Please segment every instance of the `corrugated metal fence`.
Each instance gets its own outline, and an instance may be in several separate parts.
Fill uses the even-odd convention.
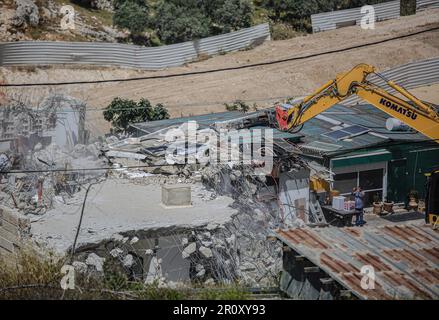
[[[416,10],[419,11],[420,11],[432,8],[439,8],[439,0],[417,0],[416,3]]]
[[[380,73],[388,79],[393,81],[407,89],[412,89],[418,87],[439,83],[439,57],[406,64],[390,70],[385,71]],[[371,75],[367,80],[381,87],[385,88],[388,92],[395,93],[396,91],[387,85],[384,80],[375,75]],[[361,101],[361,99],[355,96],[347,99],[343,102],[343,105],[351,105]]]
[[[356,8],[328,12],[311,15],[313,32],[332,30],[342,26],[351,25],[355,24],[359,25],[364,14],[361,13],[361,7]],[[400,0],[396,1],[392,1],[373,5],[374,9],[375,9],[376,21],[386,20],[400,17]]]
[[[257,45],[270,39],[270,32],[268,23],[230,33],[178,44],[158,47],[144,47],[112,43],[78,42],[27,41],[8,43],[0,43],[0,65],[47,64],[82,64],[109,65],[148,69],[159,69],[181,65],[198,59],[204,55],[211,55],[243,49]]]

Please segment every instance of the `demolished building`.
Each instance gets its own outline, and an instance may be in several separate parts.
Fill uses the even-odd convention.
[[[0,109],[0,152],[11,151],[18,153],[24,153],[34,148],[34,146],[40,143],[44,146],[54,143],[61,147],[72,147],[78,144],[85,144],[88,138],[88,133],[85,129],[85,109],[86,105],[81,101],[67,96],[54,94],[45,99],[36,107],[31,107],[26,102],[19,100],[11,100],[5,101]]]
[[[198,163],[188,164],[179,160],[188,156],[171,152],[171,160],[175,162],[171,166],[165,152],[173,144],[166,140],[165,133],[173,129],[189,130],[185,122],[171,123],[164,121],[153,122],[159,127],[146,134],[121,140],[111,137],[102,145],[76,146],[78,153],[70,152],[67,158],[62,149],[53,144],[32,153],[43,163],[56,164],[57,169],[67,159],[71,168],[99,167],[96,161],[108,161],[97,177],[82,180],[76,192],[51,194],[47,186],[42,194],[50,194],[54,202],[43,211],[37,212],[26,207],[15,208],[26,214],[31,224],[30,239],[41,246],[51,248],[63,253],[74,253],[76,268],[83,270],[102,271],[106,261],[115,261],[131,278],[148,282],[154,281],[169,282],[199,281],[207,283],[240,281],[250,286],[274,286],[281,267],[281,245],[265,241],[269,230],[281,226],[300,226],[313,220],[308,216],[309,190],[309,170],[301,161],[290,154],[286,158],[284,149],[293,147],[284,139],[290,135],[278,131],[274,136],[274,166],[265,175],[255,174],[261,164],[252,162],[244,165],[240,162]],[[169,189],[173,184],[182,189],[190,190],[190,203],[169,207],[160,201],[166,198],[160,188]],[[241,149],[251,144],[251,137],[256,131],[237,139]],[[213,126],[230,128],[230,121],[210,121]],[[82,227],[77,225],[77,215],[83,205],[84,218]],[[96,180],[89,193],[82,186]],[[98,160],[98,149],[103,150],[104,156]],[[196,131],[204,133],[200,125]],[[279,186],[281,197],[276,194]],[[87,156],[90,148],[94,151]],[[13,200],[9,205],[14,206]]]
[[[98,275],[110,266],[125,273],[133,280],[170,286],[179,283],[197,282],[206,284],[238,282],[249,287],[278,287],[278,277],[282,273],[280,289],[292,298],[338,298],[350,295],[357,298],[388,297],[392,294],[366,295],[343,277],[358,277],[358,264],[340,275],[338,269],[353,259],[346,253],[329,255],[328,265],[323,264],[322,258],[314,258],[316,250],[332,247],[330,238],[338,232],[325,217],[320,206],[340,180],[338,168],[350,169],[352,165],[362,173],[380,169],[370,167],[385,161],[392,162],[387,153],[379,150],[396,140],[406,141],[406,135],[419,138],[416,133],[385,134],[375,127],[340,140],[331,138],[330,131],[342,130],[362,121],[355,108],[348,111],[341,106],[335,106],[338,122],[328,112],[312,120],[299,132],[292,133],[275,130],[266,135],[270,125],[270,113],[263,111],[247,114],[232,112],[132,124],[128,139],[109,136],[106,140],[85,146],[80,144],[67,154],[53,144],[35,151],[32,156],[57,167],[86,168],[103,168],[92,174],[85,174],[72,185],[76,190],[67,193],[65,180],[60,184],[64,189],[56,194],[48,193],[53,203],[40,212],[20,207],[14,209],[26,214],[30,227],[29,237],[34,242],[72,256],[75,269],[79,272],[92,272]],[[272,165],[268,171],[260,171],[268,158],[246,161],[241,157],[224,161],[213,155],[226,149],[243,151],[256,148],[263,156],[272,155]],[[369,241],[371,230],[366,232],[368,244],[361,241],[355,248],[365,250],[365,256],[374,255],[378,241]],[[434,297],[436,288],[421,289],[422,297]],[[427,263],[435,273],[435,254],[433,250]],[[191,135],[216,139],[201,139],[192,144],[187,138]],[[415,280],[398,274],[410,288]],[[222,132],[227,133],[227,148],[220,143]],[[337,248],[351,247],[340,237]],[[255,143],[253,137],[263,137],[262,144]],[[376,126],[382,125],[384,120],[377,116]],[[84,217],[78,225],[78,216],[82,210]],[[390,263],[385,271],[396,272]],[[346,229],[339,232],[356,233],[354,229]],[[351,158],[352,146],[359,150]],[[302,261],[297,270],[293,260]],[[385,180],[380,176],[384,195]],[[436,237],[426,250],[437,243]],[[183,139],[176,137],[176,133],[183,134]],[[397,272],[403,271],[398,264]]]
[[[436,159],[439,149],[419,133],[410,130],[394,131],[386,128],[387,117],[366,104],[347,108],[339,105],[311,120],[299,132],[289,133],[275,131],[274,138],[278,158],[282,158],[281,166],[287,163],[286,159],[292,159],[297,170],[288,169],[278,175],[267,175],[262,186],[254,194],[258,204],[276,202],[274,211],[278,212],[276,223],[267,224],[268,229],[279,229],[274,235],[283,245],[283,269],[280,287],[289,297],[314,299],[355,298],[375,299],[410,298],[434,299],[438,295],[437,280],[437,232],[426,226],[418,230],[423,224],[423,214],[415,215],[396,214],[394,224],[379,218],[363,234],[360,230],[358,247],[353,247],[349,235],[359,233],[354,229],[345,229],[347,236],[334,245],[331,240],[339,228],[325,227],[326,222],[316,199],[322,203],[331,195],[329,191],[337,189],[341,194],[350,194],[353,187],[363,185],[368,196],[367,205],[372,202],[373,197],[399,202],[404,202],[408,190],[394,187],[401,182],[402,175],[407,181],[406,188],[415,188],[423,192],[422,175],[429,171],[432,164],[428,159]],[[257,112],[245,115],[231,112],[169,120],[164,122],[133,124],[131,130],[138,137],[149,136],[169,125],[180,125],[187,121],[199,121],[203,126],[210,127],[239,129],[244,128],[266,128],[270,123],[270,113]],[[236,172],[223,173],[224,167],[214,166],[214,178],[210,185],[222,192],[243,195],[236,198],[236,202],[255,211],[251,204],[245,203],[250,196],[238,188],[226,188],[246,171],[241,168]],[[355,280],[361,281],[361,263],[370,263],[381,273],[377,284],[378,290],[368,293]],[[409,243],[399,242],[400,233],[414,229],[406,237],[418,238],[427,231],[423,257],[418,257]],[[329,247],[334,247],[334,256],[329,255],[325,263],[322,256],[315,258],[316,251],[321,247],[323,254]],[[293,216],[296,223],[301,222],[293,227],[286,227],[284,216]],[[393,250],[400,250],[407,259],[389,254]],[[380,237],[390,242],[388,249],[382,249]],[[349,257],[350,250],[360,252],[358,257]],[[433,280],[433,287],[424,287],[427,279]],[[358,264],[351,259],[359,259]],[[319,231],[316,226],[324,227]]]

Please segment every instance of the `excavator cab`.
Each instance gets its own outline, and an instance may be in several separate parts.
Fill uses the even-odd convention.
[[[439,167],[436,167],[431,173],[427,174],[427,182],[426,205],[426,223],[432,224],[434,227],[439,226]]]

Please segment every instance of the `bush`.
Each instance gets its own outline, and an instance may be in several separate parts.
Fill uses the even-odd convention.
[[[205,16],[199,8],[195,7],[189,7],[179,6],[171,2],[164,1],[159,4],[157,9],[155,25],[159,38],[164,42],[168,44],[188,41],[199,38],[207,37],[209,34],[209,28],[210,20]]]
[[[150,23],[148,7],[144,5],[138,3],[133,0],[129,0],[131,1],[126,1],[118,5],[113,17],[113,24],[119,27],[128,29],[133,37],[138,35],[145,31]]]
[[[402,0],[401,3],[401,15],[404,16],[416,14],[416,0]]]
[[[146,285],[141,281],[127,281],[127,276],[122,272],[123,268],[112,263],[104,263],[105,274],[101,275],[90,273],[82,274],[75,271],[75,289],[62,290],[60,283],[63,276],[61,269],[69,260],[65,257],[59,257],[49,252],[39,253],[32,249],[27,249],[19,252],[17,256],[6,257],[0,256],[0,300],[9,299],[20,300],[43,299],[55,300],[64,299],[87,299],[106,299],[121,300],[125,299],[148,300],[221,299],[235,300],[249,298],[249,295],[245,289],[233,284],[225,286],[214,286],[206,288],[192,288],[187,286],[174,289],[163,287],[156,283]]]
[[[125,131],[131,123],[160,120],[169,118],[169,114],[166,108],[161,104],[157,104],[154,108],[147,99],[142,99],[137,103],[132,100],[119,98],[115,98],[105,109],[103,113],[105,120],[109,121],[116,130],[117,131]]]
[[[300,34],[292,25],[285,23],[280,22],[275,23],[277,22],[271,24],[271,35],[273,40],[284,40],[289,39],[295,37]]]
[[[150,5],[144,0],[115,0],[114,4],[115,12],[113,19],[113,24],[119,27],[128,29],[131,33],[131,39],[139,44],[170,44],[188,41],[228,32],[251,26],[253,14],[253,5],[251,0],[158,0]],[[147,29],[151,29],[150,41],[146,41],[139,39],[139,35]]]
[[[240,111],[245,113],[249,111],[250,110],[250,106],[243,101],[239,100],[238,100],[230,104],[225,103],[225,107],[227,111]]]
[[[226,33],[238,30],[238,29],[250,27],[252,24],[252,19],[253,7],[251,2],[247,0],[225,0],[222,6],[218,7],[218,9],[213,12],[212,16],[212,20],[215,22],[213,27],[217,29],[219,33]]]

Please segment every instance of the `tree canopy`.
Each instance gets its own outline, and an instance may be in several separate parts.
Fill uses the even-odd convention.
[[[113,18],[113,24],[119,27],[128,29],[131,34],[135,36],[140,34],[145,31],[150,24],[150,19],[149,8],[146,2],[139,0],[116,0],[114,4],[115,10],[116,8]]]
[[[254,23],[255,7],[265,12],[271,22],[289,25],[298,31],[312,31],[310,16],[316,13],[359,7],[366,4],[374,4],[383,2],[387,0],[153,0],[114,0],[114,7],[115,11],[113,21],[115,25],[130,30],[134,43],[172,44],[230,32],[249,27]],[[149,41],[145,41],[142,37],[149,37]],[[148,31],[146,36],[144,31]]]
[[[153,106],[151,104],[147,99],[142,99],[138,102],[128,99],[124,99],[117,97],[106,107],[103,113],[105,120],[109,121],[115,129],[117,131],[125,131],[131,123],[160,120],[169,118],[169,114],[164,105],[160,104]]]
[[[128,29],[132,34],[137,35],[150,28],[152,32],[156,33],[162,43],[169,44],[183,42],[218,34],[225,33],[252,26],[253,4],[251,0],[158,0],[152,4],[145,0],[115,0],[114,5],[115,13],[113,19],[113,23],[117,26]]]

